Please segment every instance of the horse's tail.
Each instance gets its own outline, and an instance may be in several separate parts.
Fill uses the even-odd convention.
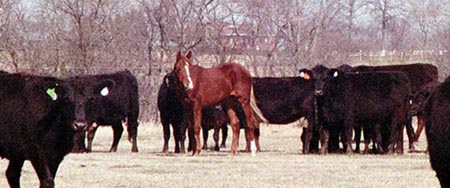
[[[250,99],[250,105],[254,113],[256,114],[255,119],[260,122],[267,123],[269,123],[269,121],[264,117],[262,112],[261,111],[258,107],[256,103],[256,99],[254,95],[254,92],[253,85],[251,86]]]

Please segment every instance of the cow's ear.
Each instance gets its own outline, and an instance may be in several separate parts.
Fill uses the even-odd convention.
[[[300,77],[306,80],[310,80],[311,79],[311,75],[310,71],[306,69],[303,69],[299,71],[300,73]]]

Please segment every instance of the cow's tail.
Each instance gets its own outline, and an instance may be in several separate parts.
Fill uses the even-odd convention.
[[[256,103],[256,99],[254,95],[254,92],[253,85],[251,86],[250,99],[250,105],[252,109],[255,114],[255,119],[260,122],[267,123],[269,123],[269,121],[264,117],[262,112],[261,111],[258,107]]]

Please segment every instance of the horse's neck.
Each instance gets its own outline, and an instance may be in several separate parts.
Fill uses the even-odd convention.
[[[198,65],[190,65],[189,68],[191,73],[191,77],[195,77],[199,74],[205,70],[206,69]]]

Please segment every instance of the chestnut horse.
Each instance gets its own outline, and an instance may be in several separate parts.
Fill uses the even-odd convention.
[[[244,111],[249,131],[249,138],[251,142],[251,147],[252,155],[255,155],[256,149],[254,138],[254,123],[252,107],[255,112],[259,112],[254,101],[254,96],[252,96],[252,80],[249,72],[241,65],[234,63],[227,63],[211,68],[204,68],[200,66],[191,64],[191,51],[185,57],[179,51],[176,57],[176,61],[173,72],[182,83],[187,93],[189,105],[187,111],[193,112],[193,119],[189,118],[191,128],[194,120],[193,127],[195,139],[193,151],[193,155],[199,155],[201,150],[200,137],[202,113],[202,107],[213,105],[223,101],[233,95],[238,99]],[[232,155],[236,154],[238,146],[238,142],[240,127],[239,120],[235,111],[231,109],[226,109],[229,117],[233,133],[231,152]]]

